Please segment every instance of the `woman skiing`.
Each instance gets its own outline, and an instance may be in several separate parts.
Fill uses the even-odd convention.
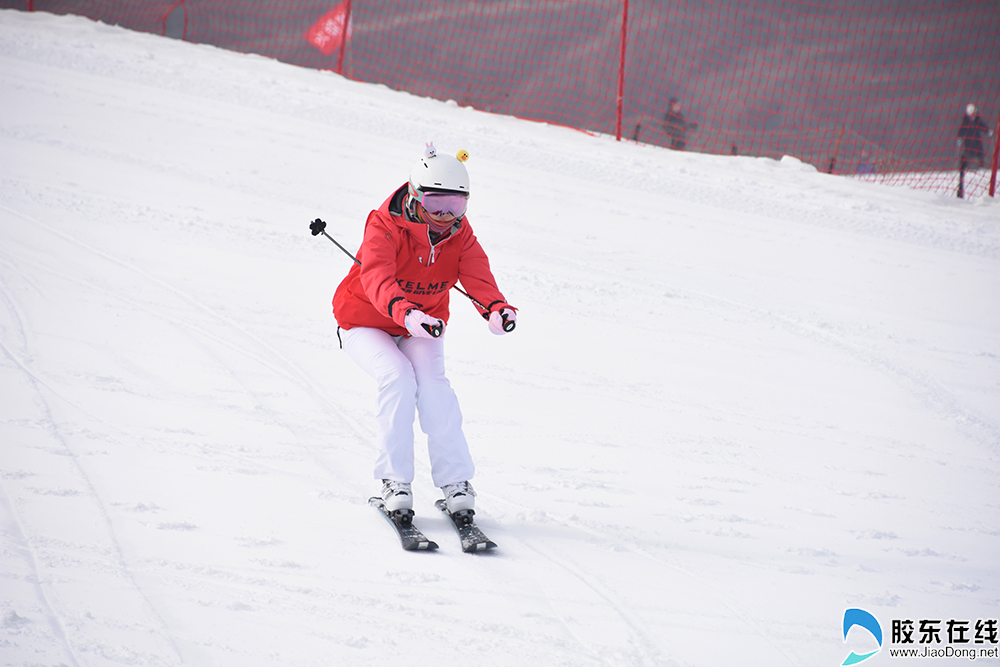
[[[412,516],[411,483],[414,477],[414,417],[427,437],[433,484],[441,489],[450,512],[474,509],[475,493],[470,483],[475,470],[464,433],[458,400],[444,372],[444,339],[449,316],[449,292],[459,281],[495,335],[512,331],[517,314],[498,289],[486,256],[465,216],[471,184],[465,164],[469,153],[460,150],[457,157],[439,154],[429,143],[422,158],[413,166],[408,183],[401,185],[378,209],[369,214],[357,261],[334,293],[333,308],[345,352],[377,382],[377,457],[373,476],[382,481],[382,496],[388,511],[396,517]]]

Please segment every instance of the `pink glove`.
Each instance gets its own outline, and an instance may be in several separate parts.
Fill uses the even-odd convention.
[[[503,335],[513,330],[516,322],[516,311],[510,308],[502,308],[491,313],[488,321],[490,331],[497,335]]]
[[[411,336],[418,338],[438,338],[444,333],[445,325],[443,321],[437,318],[431,317],[419,310],[411,309],[406,314],[404,320],[405,326]]]

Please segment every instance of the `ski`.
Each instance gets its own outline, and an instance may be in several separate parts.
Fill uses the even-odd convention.
[[[413,514],[412,510],[399,510],[394,518],[386,508],[383,499],[376,496],[369,499],[368,503],[378,511],[394,529],[400,540],[402,548],[409,551],[424,550],[434,550],[438,548],[437,544],[428,538],[418,529],[412,523]]]
[[[463,552],[474,553],[493,549],[498,546],[485,535],[482,531],[474,522],[474,510],[465,510],[452,514],[448,510],[444,499],[440,499],[435,502],[435,506],[447,516],[457,531],[460,538]]]

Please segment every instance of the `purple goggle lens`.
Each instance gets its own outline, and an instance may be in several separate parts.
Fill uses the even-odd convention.
[[[418,200],[426,211],[435,215],[439,215],[450,214],[458,218],[464,215],[467,209],[468,199],[468,195],[462,194],[439,192],[421,192]]]

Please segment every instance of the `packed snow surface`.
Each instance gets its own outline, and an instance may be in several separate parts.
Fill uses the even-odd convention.
[[[4,10],[0,23],[0,664],[49,666],[608,665],[838,665],[873,639],[841,633],[846,608],[864,608],[888,630],[891,619],[991,619],[1000,607],[1000,205],[826,176],[799,161],[679,153],[480,112],[254,56],[137,33],[79,18]],[[338,347],[330,297],[352,260],[307,225],[318,216],[349,250],[358,248],[366,214],[401,184],[429,140],[445,153],[467,148],[473,189],[469,216],[507,299],[521,310],[514,333],[496,337],[457,292],[447,338],[449,371],[478,467],[478,524],[501,546],[489,555],[464,555],[447,520],[434,509],[424,442],[418,437],[417,522],[440,551],[404,553],[386,523],[365,503],[379,488],[372,478],[374,384]],[[896,664],[884,650],[867,664]]]

